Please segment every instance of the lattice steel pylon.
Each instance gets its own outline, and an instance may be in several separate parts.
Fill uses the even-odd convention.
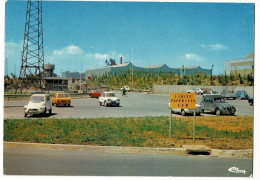
[[[44,60],[43,37],[42,14],[42,4],[41,0],[28,0],[27,3],[26,20],[25,24],[24,39],[22,52],[21,59],[21,65],[19,77],[18,85],[16,89],[16,93],[21,93],[22,95],[24,89],[28,90],[29,88],[34,87],[35,91],[43,90],[43,82],[44,78],[43,74]]]

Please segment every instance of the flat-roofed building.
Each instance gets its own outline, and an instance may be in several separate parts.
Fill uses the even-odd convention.
[[[254,72],[254,53],[249,53],[246,57],[238,59],[226,60],[224,60],[223,69],[223,73],[228,75],[233,74],[237,74],[244,75],[253,74]]]

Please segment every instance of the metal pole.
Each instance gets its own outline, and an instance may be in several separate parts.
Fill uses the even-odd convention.
[[[132,89],[133,87],[133,45],[132,47]]]
[[[196,109],[194,109],[194,113],[193,124],[193,141],[195,141],[195,121],[196,115],[195,117],[196,111]]]
[[[171,139],[171,128],[172,114],[172,109],[170,109],[170,113],[169,124],[169,139]]]

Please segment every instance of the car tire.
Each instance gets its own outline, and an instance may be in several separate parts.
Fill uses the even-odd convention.
[[[187,115],[186,114],[185,110],[181,110],[181,115],[183,116]]]
[[[202,114],[200,113],[196,113],[196,116],[200,116]]]
[[[121,104],[116,104],[117,107],[121,106],[119,105]]]
[[[52,109],[50,109],[49,112],[50,116],[52,113]]]
[[[235,98],[234,96],[233,100],[237,99]],[[240,99],[241,99],[241,98],[240,97]]]
[[[56,107],[58,107],[58,104],[56,104]]]
[[[24,113],[24,117],[27,117],[27,113]]]
[[[52,103],[52,106],[54,106],[54,103]]]
[[[93,95],[91,93],[90,98],[93,98]]]
[[[47,112],[46,107],[43,113],[43,114],[47,114],[45,113]]]
[[[102,102],[99,102],[100,106],[102,106]]]
[[[68,107],[70,107],[70,104],[68,104]]]
[[[204,113],[205,112],[204,109],[201,109],[201,113]]]
[[[236,114],[234,113],[230,113],[231,116],[234,116]]]
[[[104,101],[104,106],[107,107],[108,105],[106,101]]]
[[[217,108],[215,112],[216,115],[219,116],[221,115],[221,111]]]

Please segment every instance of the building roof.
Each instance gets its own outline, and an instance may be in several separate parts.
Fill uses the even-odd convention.
[[[56,77],[46,77],[43,79],[50,80],[69,80],[70,78]]]
[[[144,66],[141,68],[160,68],[164,66],[166,64],[157,64],[157,65]],[[167,66],[168,65],[166,65],[166,66]]]
[[[184,66],[184,69],[195,69],[201,67],[199,66]],[[178,67],[175,69],[183,69],[183,67]]]

